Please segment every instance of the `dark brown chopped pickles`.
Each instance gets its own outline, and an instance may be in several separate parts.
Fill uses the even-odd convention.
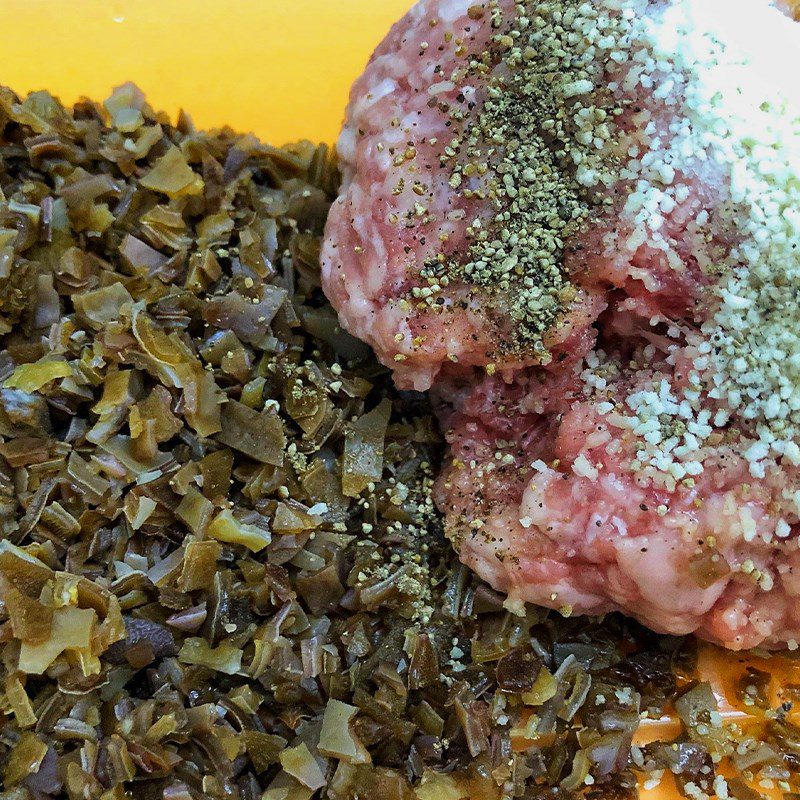
[[[787,791],[800,762],[800,734],[783,708],[770,708],[767,675],[749,672],[738,691],[765,721],[763,742],[723,724],[709,686],[690,682],[692,644],[648,634],[628,622],[560,619],[532,609],[522,618],[503,610],[502,598],[460,566],[444,537],[430,494],[441,446],[424,397],[397,393],[366,347],[341,331],[318,286],[319,238],[337,186],[337,169],[329,150],[306,143],[278,149],[229,131],[198,133],[183,114],[177,127],[148,107],[138,89],[125,85],[102,106],[85,101],[69,111],[44,92],[21,99],[0,89],[0,655],[0,766],[4,800],[160,798],[167,800],[304,800],[612,797],[635,796],[637,782],[671,771],[690,798],[721,791],[715,765],[722,754],[734,764],[730,789],[759,778]],[[642,717],[658,718],[674,706],[685,727],[678,742],[632,745]],[[720,565],[695,564],[701,580]]]

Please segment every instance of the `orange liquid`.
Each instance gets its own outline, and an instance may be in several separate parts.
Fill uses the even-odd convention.
[[[776,708],[784,701],[783,688],[791,684],[800,684],[800,660],[781,654],[764,657],[743,653],[735,653],[707,644],[700,644],[696,674],[686,676],[688,681],[702,681],[710,683],[718,701],[718,707],[724,723],[734,725],[757,736],[764,719],[764,712],[755,706],[749,706],[738,700],[737,684],[750,667],[770,675],[769,698],[771,707]],[[634,744],[641,746],[658,741],[670,741],[682,734],[682,723],[675,713],[669,713],[659,719],[643,719],[634,738]],[[674,779],[669,773],[665,773],[658,785],[652,788],[645,788],[649,775],[643,774],[639,792],[642,800],[682,800]],[[782,800],[783,792],[776,787],[771,789],[754,786],[768,800]],[[736,776],[734,772],[724,760],[717,769],[724,776]],[[800,723],[800,708],[787,714],[787,719],[794,724]],[[520,751],[531,743],[521,738],[513,743]]]
[[[744,653],[733,653],[711,645],[701,644],[699,654],[697,679],[710,683],[718,700],[720,712],[725,722],[735,724],[747,731],[752,730],[755,735],[763,721],[763,713],[760,709],[746,705],[737,699],[736,684],[745,676],[748,666],[770,675],[769,693],[771,706],[775,708],[784,701],[783,688],[791,684],[800,684],[800,661],[787,655],[777,654],[765,657]],[[661,740],[669,741],[681,732],[681,722],[673,715],[660,720],[644,720],[640,726],[635,742],[641,744]],[[660,785],[652,790],[640,789],[642,800],[677,800],[681,797],[670,776],[666,774]],[[754,788],[769,800],[782,800],[783,794],[777,787],[772,789],[756,786]],[[787,719],[794,724],[800,723],[800,709],[795,709],[787,715]],[[720,771],[724,774],[728,771],[726,765],[722,763]]]

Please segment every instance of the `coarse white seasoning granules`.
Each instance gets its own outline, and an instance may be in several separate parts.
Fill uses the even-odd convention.
[[[602,7],[623,22],[603,44],[623,68],[610,88],[624,96],[650,96],[649,106],[639,110],[632,131],[602,143],[608,157],[623,152],[617,178],[628,187],[621,217],[631,231],[623,241],[610,234],[606,245],[633,253],[644,244],[663,251],[670,264],[682,269],[677,247],[691,243],[691,255],[709,275],[717,276],[707,298],[711,311],[700,332],[680,331],[666,361],[673,364],[679,351],[693,354],[687,386],[672,387],[666,374],[616,404],[614,419],[642,439],[635,466],[655,470],[678,480],[701,472],[703,441],[734,418],[744,424],[742,452],[754,478],[763,478],[769,465],[781,459],[800,466],[800,288],[800,90],[785,62],[796,43],[795,24],[763,0],[675,0],[660,12],[643,14],[640,2],[605,0]],[[688,174],[719,183],[720,204],[697,213],[678,241],[664,227],[665,218],[690,199],[691,190],[683,181]],[[715,230],[735,231],[733,242],[723,253],[712,245]],[[760,6],[759,27],[751,26],[756,6]],[[596,368],[589,362],[585,377]]]

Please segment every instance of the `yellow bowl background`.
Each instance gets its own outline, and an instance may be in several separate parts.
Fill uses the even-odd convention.
[[[104,99],[113,87],[131,79],[141,87],[153,106],[174,116],[181,107],[186,109],[199,127],[216,127],[226,124],[242,132],[251,131],[277,145],[301,138],[334,142],[341,122],[350,85],[388,29],[411,5],[413,0],[0,0],[0,51],[3,65],[0,81],[20,93],[46,88],[67,104],[83,96]]]

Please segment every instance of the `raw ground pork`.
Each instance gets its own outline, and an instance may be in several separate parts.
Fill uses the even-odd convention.
[[[608,152],[615,164],[631,164],[600,186],[585,224],[563,242],[562,264],[575,293],[558,320],[542,335],[542,347],[503,347],[516,323],[501,295],[458,274],[437,288],[437,303],[420,302],[420,271],[432,262],[463,261],[472,243],[473,219],[490,227],[495,209],[484,195],[455,192],[447,150],[457,133],[469,130],[487,98],[487,82],[506,67],[496,62],[483,76],[457,72],[496,40],[490,10],[515,18],[521,13],[511,0],[478,4],[471,0],[422,0],[391,31],[354,87],[339,150],[345,183],[329,219],[322,264],[325,289],[348,330],[371,344],[402,387],[435,391],[450,446],[437,499],[461,559],[508,596],[510,609],[526,600],[572,613],[625,612],[660,632],[693,633],[735,649],[759,645],[795,647],[800,637],[800,568],[797,507],[784,502],[799,486],[797,469],[779,457],[755,464],[743,454],[759,442],[756,423],[739,417],[720,399],[703,394],[686,416],[683,398],[709,358],[707,343],[723,274],[711,268],[739,248],[740,226],[733,212],[740,200],[725,160],[689,154],[658,184],[647,171],[648,152],[670,147],[676,101],[692,87],[675,64],[658,63],[651,83],[625,84],[635,59],[619,69],[611,94],[620,107]],[[666,397],[683,426],[676,436],[697,443],[698,457],[652,467],[664,454],[642,443],[641,411],[627,398]],[[692,13],[704,0],[683,0],[672,3],[606,0],[598,6],[621,7],[656,20],[672,4]],[[502,144],[473,189],[502,179]],[[785,38],[788,34],[765,1],[747,4]],[[732,3],[731,14],[746,19],[740,3]]]

